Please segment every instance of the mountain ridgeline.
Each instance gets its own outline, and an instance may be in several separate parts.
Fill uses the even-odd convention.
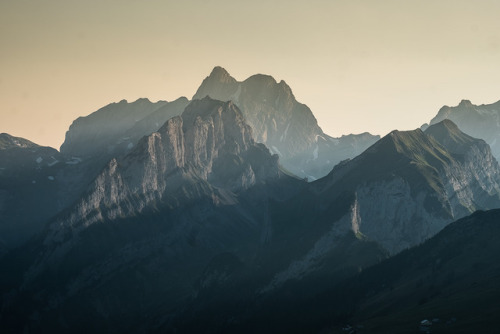
[[[462,100],[458,106],[452,107],[446,106],[442,107],[434,118],[430,122],[431,125],[446,119],[453,121],[462,131],[474,137],[483,139],[489,144],[496,159],[500,159],[500,101],[491,104],[475,105],[468,100]]]
[[[88,116],[79,118],[74,121],[67,132],[65,140],[60,149],[62,154],[77,156],[82,158],[99,157],[106,161],[117,156],[122,155],[136,145],[143,136],[148,135],[157,130],[169,119],[182,113],[189,101],[185,98],[180,98],[172,102],[162,101],[153,103],[146,99],[139,99],[135,102],[129,103],[125,100],[107,105]]]
[[[202,83],[193,97],[193,101],[207,96],[222,101],[233,101],[241,110],[246,120],[253,130],[254,139],[259,143],[263,143],[274,153],[278,154],[282,165],[296,175],[314,180],[326,175],[334,165],[343,160],[356,156],[380,138],[365,132],[359,135],[350,135],[334,138],[327,135],[322,131],[310,109],[305,105],[297,102],[290,87],[283,81],[277,83],[271,76],[258,74],[251,77],[242,82],[238,82],[221,67],[215,67],[211,73]],[[88,116],[79,118],[73,122],[61,147],[61,153],[85,159],[97,159],[101,165],[113,158],[127,153],[131,148],[135,146],[141,137],[146,136],[157,130],[169,118],[180,115],[189,102],[185,97],[171,102],[161,101],[153,103],[146,99],[140,99],[131,103],[124,100],[104,107]]]
[[[381,243],[390,253],[396,253],[406,248],[416,245],[435,234],[451,221],[469,214],[478,209],[486,209],[500,207],[500,169],[488,146],[484,141],[472,138],[462,132],[450,121],[444,121],[428,128],[425,133],[419,129],[412,131],[393,131],[353,160],[339,165],[326,177],[312,184],[314,191],[324,197],[337,196],[343,191],[349,191],[355,194],[351,222],[354,230]]]
[[[496,253],[498,210],[473,212],[500,208],[500,167],[486,142],[466,134],[452,120],[444,119],[422,130],[392,132],[380,139],[369,134],[334,137],[325,136],[308,107],[297,102],[287,84],[263,75],[255,75],[240,83],[218,66],[202,84],[191,102],[184,98],[171,102],[142,100],[112,104],[72,123],[60,152],[5,134],[0,135],[0,319],[1,332],[14,332],[204,333],[347,332],[346,323],[364,325],[355,329],[361,333],[417,331],[420,317],[452,318],[451,330],[482,328],[474,318],[491,325],[498,309],[477,282],[498,291]],[[465,310],[468,302],[476,302],[477,310],[470,318]],[[393,320],[400,316],[404,323]]]
[[[215,67],[212,72],[202,83],[192,99],[198,99],[208,96],[222,101],[231,100],[241,108],[249,125],[253,128],[256,141],[263,143],[274,153],[279,154],[281,165],[300,177],[307,177],[314,180],[326,175],[338,162],[356,156],[380,138],[367,133],[334,138],[326,135],[319,126],[316,119],[310,109],[296,100],[291,89],[284,81],[276,82],[272,76],[258,74],[250,77],[242,82],[238,82],[224,69],[220,67]]]

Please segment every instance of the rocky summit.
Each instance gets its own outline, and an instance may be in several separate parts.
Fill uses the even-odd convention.
[[[201,84],[193,98],[198,99],[208,96],[223,101],[231,100],[241,109],[249,125],[253,128],[256,141],[264,144],[274,153],[279,154],[282,165],[296,175],[314,180],[325,175],[339,162],[348,158],[352,158],[359,154],[380,138],[366,133],[359,135],[352,135],[335,138],[326,135],[319,126],[315,117],[309,108],[296,100],[290,87],[283,81],[278,82],[271,76],[259,74],[251,76],[242,82],[238,82],[224,69],[216,66],[211,73]]]

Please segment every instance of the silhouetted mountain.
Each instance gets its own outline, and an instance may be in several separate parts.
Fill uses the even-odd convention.
[[[500,159],[500,101],[487,105],[475,105],[467,100],[462,100],[458,106],[454,107],[445,106],[441,108],[436,116],[430,122],[431,125],[439,122],[445,119],[450,119],[464,132],[474,137],[484,139],[490,146],[493,154],[497,160]]]
[[[49,147],[43,147],[25,139],[2,133],[0,137],[0,243],[5,252],[8,249],[19,245],[37,232],[41,231],[44,222],[58,211],[59,204],[56,198],[58,187],[57,173],[64,164],[64,159],[57,150]]]
[[[297,175],[316,179],[325,175],[340,161],[356,156],[380,138],[369,134],[343,136],[339,138],[333,138],[325,134],[318,125],[316,119],[309,108],[305,105],[297,102],[290,88],[284,81],[276,82],[271,76],[258,74],[250,77],[242,82],[235,81],[224,68],[215,67],[210,75],[204,80],[192,99],[198,99],[207,96],[224,101],[232,100],[242,111],[249,125],[253,128],[256,141],[263,143],[272,151],[280,156],[280,161],[283,166]]]

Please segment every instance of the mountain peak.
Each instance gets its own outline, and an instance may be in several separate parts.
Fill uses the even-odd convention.
[[[212,78],[222,80],[229,78],[231,78],[231,77],[227,70],[220,66],[215,66],[209,76],[209,78]]]
[[[444,120],[430,126],[426,129],[425,134],[429,135],[446,148],[449,152],[461,154],[467,151],[472,144],[481,140],[476,139],[462,132],[454,122],[448,119],[444,119]]]
[[[256,74],[251,76],[244,81],[249,82],[255,82],[272,85],[276,85],[277,83],[277,81],[271,75],[263,74]]]
[[[462,99],[459,105],[461,107],[472,107],[473,105],[470,100],[463,99],[463,101]]]
[[[461,132],[457,125],[451,120],[449,119],[445,119],[435,124],[429,126],[427,129],[442,129],[450,132],[454,132],[458,131]]]
[[[395,130],[388,134],[365,151],[368,153],[374,153],[378,156],[384,155],[388,157],[395,154],[404,156],[415,161],[425,162],[437,160],[446,161],[451,158],[442,149],[438,143],[431,136],[427,136],[420,128],[415,130],[407,131],[401,131]]]
[[[5,133],[0,133],[0,150],[6,149],[17,148],[31,148],[38,147],[40,146],[26,139],[18,137],[15,137],[9,134]]]
[[[195,94],[192,99],[201,99],[206,96],[210,96],[212,98],[224,101],[228,100],[228,97],[233,95],[236,90],[238,86],[237,80],[230,75],[225,69],[219,66],[215,66],[209,76],[205,78]]]

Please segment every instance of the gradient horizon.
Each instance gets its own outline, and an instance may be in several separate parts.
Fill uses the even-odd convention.
[[[222,66],[239,81],[259,72],[289,83],[297,100],[309,106],[325,132],[333,136],[365,132],[383,135],[394,129],[413,129],[430,120],[443,105],[456,105],[464,98],[475,104],[488,104],[500,100],[500,21],[496,18],[500,10],[500,2],[489,0],[474,1],[361,1],[257,1],[246,3],[223,0],[181,2],[153,0],[147,2],[110,0],[104,1],[21,0],[13,2],[0,0],[0,131],[58,149],[73,119],[92,113],[108,103],[145,97],[151,100],[174,100],[181,96],[191,97],[214,66]]]

